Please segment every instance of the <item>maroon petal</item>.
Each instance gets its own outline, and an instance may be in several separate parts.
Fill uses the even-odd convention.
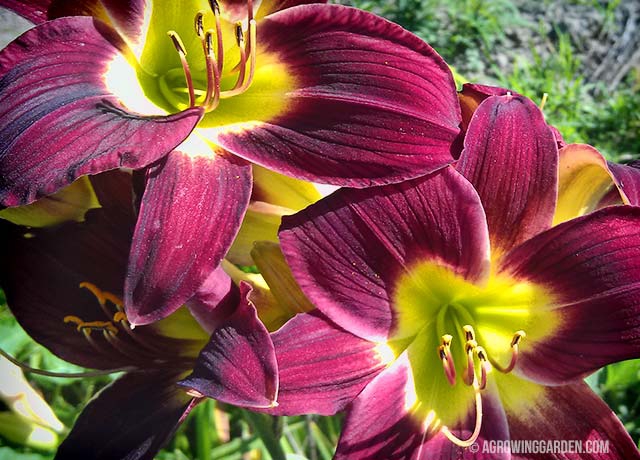
[[[460,158],[457,169],[470,180],[480,195],[487,216],[492,252],[497,256],[551,226],[557,196],[558,154],[555,138],[547,126],[539,109],[529,100],[521,96],[491,96],[479,105],[469,126],[465,141],[465,148]]]
[[[578,452],[564,452],[560,443],[557,448],[543,456],[519,455],[514,454],[513,458],[518,459],[531,458],[585,460],[631,460],[640,458],[638,449],[623,426],[608,406],[590,390],[586,384],[581,382],[573,385],[554,387],[544,387],[537,398],[532,401],[521,398],[519,394],[514,394],[514,404],[506,407],[511,438],[515,444],[519,441],[534,441],[550,443],[564,441],[565,451],[573,448],[582,450]],[[514,393],[518,391],[515,387]]]
[[[377,351],[376,344],[357,337],[336,326],[319,312],[315,311],[294,317],[272,336],[277,358],[280,382],[278,406],[269,412],[284,415],[308,413],[332,415],[341,410],[357,396],[360,392],[385,366],[385,362]]]
[[[339,460],[390,459],[404,459],[415,458],[425,434],[421,421],[415,418],[411,410],[411,405],[407,406],[408,393],[412,393],[414,384],[411,372],[411,367],[405,353],[399,357],[395,363],[377,376],[362,392],[347,410],[347,414],[334,459]]]
[[[230,316],[237,306],[240,300],[240,296],[238,288],[229,276],[220,265],[219,267],[212,271],[186,305],[191,313],[206,332],[210,334],[221,325],[222,322]]]
[[[41,196],[53,193],[80,176],[122,167],[139,168],[149,164],[165,155],[186,138],[201,117],[201,109],[195,108],[173,115],[147,117],[127,112],[109,91],[103,78],[111,62],[120,52],[124,45],[114,32],[101,22],[89,17],[67,17],[45,23],[25,33],[0,53],[0,203],[6,206],[27,204]]]
[[[472,281],[482,280],[488,271],[488,239],[485,217],[477,195],[470,184],[452,168],[446,168],[440,172],[400,184],[368,189],[364,191],[343,189],[293,216],[284,216],[280,236],[283,252],[300,287],[313,304],[331,319],[346,330],[367,339],[378,340],[387,338],[393,327],[393,314],[390,306],[398,278],[412,264],[432,260],[449,267],[455,272]]]
[[[460,114],[453,79],[444,61],[424,42],[400,27],[369,13],[339,5],[301,5],[269,16],[259,23],[259,45],[267,53],[273,53],[294,82],[290,91],[283,95],[285,110],[275,118],[257,122],[248,129],[236,129],[233,125],[216,130],[217,142],[232,152],[263,166],[297,178],[357,187],[394,182],[425,174],[452,162],[450,147],[459,130]]]
[[[59,448],[55,460],[93,459],[98,460],[131,459],[152,459],[186,416],[194,404],[194,400],[175,384],[178,377],[173,373],[157,371],[127,374],[102,391],[96,398],[91,401],[79,416],[71,432]]]
[[[490,96],[504,96],[509,95],[519,96],[519,94],[506,88],[486,85],[465,83],[462,89],[458,94],[459,101],[461,106],[462,122],[461,127],[463,132],[466,132],[473,115],[481,103]]]
[[[251,190],[251,167],[242,160],[235,158],[220,150],[213,152],[206,146],[207,152],[198,152],[200,156],[182,147],[168,155],[163,161],[153,166],[147,173],[147,182],[134,235],[125,289],[125,306],[130,322],[137,325],[147,324],[165,317],[185,303],[203,283],[213,268],[217,267],[229,248],[238,230],[249,201]]]
[[[255,308],[248,299],[251,288],[245,283],[241,283],[241,301],[235,313],[219,328],[212,334],[211,339],[199,355],[192,374],[179,384],[202,395],[228,403],[245,407],[274,407],[278,389],[278,372],[274,347],[268,332],[257,316]]]
[[[608,166],[616,181],[619,188],[626,197],[630,205],[640,206],[640,162],[635,162],[628,165],[622,165],[610,162],[608,162]]]
[[[36,24],[44,23],[47,19],[47,11],[53,0],[0,0],[0,7],[8,9]]]
[[[577,379],[607,364],[640,356],[640,208],[620,206],[607,208],[556,226],[527,242],[506,255],[500,270],[509,273],[517,279],[532,282],[544,288],[552,298],[552,304],[546,307],[556,315],[558,322],[551,335],[523,347],[518,361],[519,369],[529,377],[541,383],[560,384]]]

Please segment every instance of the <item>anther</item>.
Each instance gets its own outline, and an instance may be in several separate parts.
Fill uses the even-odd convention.
[[[64,323],[72,323],[76,324],[77,331],[82,331],[86,334],[90,334],[92,330],[106,330],[115,335],[118,333],[118,330],[114,324],[109,321],[96,321],[86,322],[76,316],[68,315],[63,318]]]
[[[482,390],[486,388],[487,380],[487,376],[491,369],[491,365],[487,358],[486,351],[480,346],[475,347],[475,352],[480,361],[481,371],[481,377],[479,385],[479,389]]]
[[[222,68],[224,61],[224,51],[222,39],[222,33],[220,17],[220,8],[217,0],[209,0],[209,4],[212,11],[214,15],[215,21],[215,27],[217,46],[217,64],[218,74],[222,73]]]
[[[255,19],[251,19],[249,22],[249,37],[244,48],[240,47],[240,63],[235,67],[239,69],[239,76],[234,87],[230,90],[221,93],[221,98],[228,98],[245,92],[251,84],[255,73],[256,61],[256,54],[257,28]],[[248,62],[249,69],[247,78],[245,79],[246,69],[243,71]]]
[[[219,3],[216,1],[218,0],[209,0],[209,4],[212,11],[215,15],[219,15],[220,14],[220,10]]]
[[[176,50],[177,51],[182,65],[189,94],[189,103],[190,107],[195,107],[195,93],[190,69],[186,57],[187,53],[183,43],[178,34],[174,31],[168,31],[167,34],[171,39]]]
[[[465,325],[464,327],[463,325],[463,330],[465,333],[465,339],[468,341],[475,340],[475,333],[473,327],[470,325]]]
[[[204,24],[203,26],[204,11],[200,11],[196,14],[194,22],[194,26],[197,36],[201,39],[205,38],[204,37]]]
[[[456,374],[455,363],[452,355],[450,351],[450,345],[452,338],[450,335],[442,335],[442,344],[438,348],[438,353],[442,363],[445,375],[448,381],[451,386],[455,386],[456,380]]]
[[[539,109],[541,112],[544,108],[548,99],[548,93],[545,92],[539,105]]]
[[[467,340],[465,347],[465,352],[467,356],[467,367],[465,372],[463,376],[463,380],[466,385],[472,385],[475,379],[475,366],[473,356],[474,351],[479,346],[475,340]]]
[[[113,319],[114,322],[123,322],[128,321],[126,314],[123,311],[119,311],[114,314]]]
[[[123,311],[123,303],[121,299],[115,295],[107,291],[103,291],[91,282],[80,282],[79,287],[84,288],[88,290],[92,293],[107,316],[111,316],[111,312],[106,308],[106,303],[107,301],[114,305],[118,311]]]

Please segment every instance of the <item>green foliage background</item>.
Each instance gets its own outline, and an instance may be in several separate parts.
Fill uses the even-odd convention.
[[[454,0],[342,0],[342,2],[378,13],[414,32],[429,42],[449,62],[463,67],[477,82],[505,86],[539,101],[544,93],[550,94],[544,112],[549,122],[558,128],[568,142],[584,142],[595,146],[612,160],[625,161],[640,157],[640,97],[640,75],[633,73],[613,92],[607,91],[603,84],[593,83],[587,84],[580,60],[575,53],[575,45],[567,34],[558,31],[552,44],[555,51],[545,58],[534,50],[531,59],[517,59],[507,71],[498,65],[495,52],[504,40],[506,27],[515,25],[541,31],[540,25],[525,21],[511,0]],[[288,417],[274,418],[211,402],[199,406],[180,428],[171,442],[157,457],[162,460],[205,459],[229,460],[261,458],[279,460],[331,460],[339,434],[342,417]],[[586,379],[596,392],[603,397],[621,419],[636,442],[640,441],[640,359],[609,366]],[[115,376],[86,379],[56,379],[33,375],[29,378],[50,403],[61,420],[69,427],[86,402]],[[34,367],[63,372],[77,372],[78,368],[62,361],[31,341],[4,306],[0,311],[0,346],[12,355]],[[41,460],[53,458],[53,452],[40,452],[12,444],[0,437],[0,460]],[[620,1],[582,1],[612,18]]]

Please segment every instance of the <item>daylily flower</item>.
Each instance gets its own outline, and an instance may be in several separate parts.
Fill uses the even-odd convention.
[[[173,312],[189,298],[226,253],[242,220],[251,192],[251,162],[302,179],[356,187],[400,181],[432,171],[451,162],[451,145],[459,130],[460,115],[452,75],[443,60],[424,42],[400,27],[371,14],[338,5],[310,4],[305,0],[246,2],[136,0],[128,2],[105,0],[27,2],[5,0],[0,3],[34,20],[49,18],[21,36],[0,53],[0,205],[21,206],[60,189],[80,176],[117,168],[145,169],[145,186],[128,265],[124,294],[125,310],[132,325],[148,324]]]
[[[531,458],[524,454],[483,451],[483,441],[542,440],[606,441],[608,454],[582,452],[578,458],[638,459],[638,450],[616,416],[580,379],[606,364],[640,356],[640,207],[614,205],[553,226],[558,184],[558,154],[556,140],[536,105],[520,95],[490,96],[479,104],[468,126],[463,151],[457,166],[402,183],[363,190],[343,189],[293,216],[284,218],[280,236],[283,252],[301,289],[317,309],[292,319],[273,335],[280,377],[277,414],[313,413],[328,414],[347,408],[346,420],[336,453],[336,459]],[[564,453],[548,453],[533,458],[567,458]]]
[[[248,300],[250,290],[243,284],[238,291],[221,269],[214,270],[187,305],[166,318],[151,325],[132,328],[126,316],[121,298],[129,247],[135,221],[131,210],[130,175],[118,171],[91,177],[102,207],[88,212],[83,223],[72,222],[53,229],[27,229],[3,222],[1,229],[3,240],[0,286],[4,289],[9,307],[21,325],[33,338],[61,358],[78,365],[108,372],[125,371],[123,375],[91,401],[80,415],[69,435],[60,447],[56,459],[89,458],[95,459],[152,458],[186,415],[204,396],[244,407],[269,407],[275,404],[277,392],[277,372],[273,348],[267,331],[257,318],[255,310]]]

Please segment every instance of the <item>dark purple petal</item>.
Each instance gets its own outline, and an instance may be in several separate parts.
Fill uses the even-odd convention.
[[[542,458],[550,460],[631,460],[640,458],[640,454],[635,444],[623,426],[608,406],[590,390],[586,384],[581,382],[574,385],[541,388],[540,396],[532,401],[522,398],[517,388],[513,388],[513,399],[517,402],[511,407],[507,406],[507,417],[512,441],[541,441],[545,442],[564,441],[574,442],[572,446],[581,448],[582,452],[563,452],[559,448],[543,456],[513,455],[514,459]]]
[[[417,453],[425,435],[421,420],[417,419],[407,403],[410,393],[415,391],[410,365],[405,353],[398,358],[395,363],[377,376],[362,392],[348,409],[341,436],[334,459],[338,460],[383,459],[389,460],[414,458]]]
[[[111,172],[90,178],[103,207],[89,211],[84,223],[69,223],[53,229],[27,229],[3,223],[0,272],[0,285],[5,291],[8,306],[29,335],[63,359],[85,367],[107,369],[134,366],[150,367],[152,359],[159,357],[157,347],[179,354],[183,341],[159,337],[152,328],[142,327],[131,331],[127,325],[120,325],[112,319],[117,307],[109,300],[103,309],[94,294],[79,284],[87,282],[121,299],[134,219],[131,203],[130,175],[118,172]],[[74,322],[64,321],[67,316],[74,316],[85,322],[100,321],[113,323],[117,330],[115,347],[99,330],[92,331],[91,336],[95,347],[87,340]],[[171,354],[164,353],[163,360]]]
[[[106,388],[87,405],[77,420],[70,434],[60,446],[55,459],[60,460],[92,459],[99,460],[115,460],[120,459],[135,460],[152,459],[186,416],[194,404],[193,398],[189,396],[175,383],[178,378],[177,374],[164,371],[129,373]]]
[[[258,28],[260,52],[273,53],[294,81],[294,86],[283,96],[285,111],[272,119],[260,121],[246,130],[222,127],[216,132],[217,142],[232,152],[263,166],[298,178],[357,187],[394,182],[428,173],[453,161],[450,152],[451,144],[457,135],[460,116],[453,78],[445,62],[425,43],[399,26],[366,12],[337,5],[301,5],[269,16],[260,22]]]
[[[300,287],[313,304],[331,319],[346,330],[362,337],[373,340],[386,339],[393,329],[393,312],[390,306],[398,278],[410,265],[431,260],[447,267],[470,281],[479,281],[488,274],[488,239],[485,217],[477,195],[470,184],[452,168],[446,168],[440,172],[400,184],[368,189],[364,191],[343,189],[293,216],[284,216],[280,236],[283,252]]]
[[[504,96],[510,94],[516,96],[520,94],[505,88],[485,85],[465,83],[462,89],[458,94],[458,96],[461,108],[462,120],[461,128],[463,132],[466,132],[473,115],[482,101],[491,96]]]
[[[193,316],[207,333],[211,334],[236,308],[240,300],[240,296],[238,288],[220,265],[219,267],[213,270],[186,305]]]
[[[238,406],[259,408],[273,407],[276,400],[278,389],[278,371],[274,347],[268,332],[257,316],[255,308],[248,299],[251,288],[245,283],[241,283],[241,301],[236,311],[221,327],[214,331],[209,342],[201,352],[191,375],[180,382],[180,385],[193,390],[205,396]]]
[[[558,318],[552,334],[534,342],[525,342],[521,350],[518,365],[520,371],[537,382],[553,384],[567,383],[610,363],[638,357],[640,353],[640,208],[628,206],[610,207],[556,226],[520,246],[505,256],[500,270],[510,274],[520,281],[528,281],[539,285],[549,293],[552,304],[546,307]]]
[[[147,324],[167,316],[186,302],[197,290],[225,255],[235,237],[248,204],[251,191],[251,169],[249,164],[220,150],[213,152],[204,145],[209,150],[196,153],[178,149],[148,170],[146,188],[143,196],[129,259],[129,265],[125,289],[125,309],[132,324]]]
[[[491,96],[483,101],[475,112],[465,138],[465,148],[460,158],[457,169],[470,180],[480,195],[487,216],[492,254],[499,255],[551,226],[557,196],[558,154],[555,139],[545,122],[542,113],[531,101],[521,96]]]
[[[47,11],[53,0],[0,0],[0,7],[8,9],[36,24],[44,23],[47,19]]]
[[[277,407],[269,412],[274,414],[291,415],[309,413],[332,415],[341,410],[355,398],[360,392],[384,367],[385,363],[377,351],[375,343],[364,340],[349,333],[338,327],[317,311],[295,316],[272,336],[277,358],[280,382]]]
[[[635,162],[629,165],[622,165],[608,162],[608,165],[611,172],[616,180],[620,190],[625,196],[630,204],[636,206],[640,206],[640,162]]]
[[[161,158],[187,137],[201,117],[201,109],[195,108],[170,116],[143,116],[127,112],[115,95],[110,94],[103,77],[110,63],[124,46],[113,30],[97,20],[87,17],[66,17],[42,24],[24,34],[0,53],[0,202],[7,207],[30,203],[41,196],[53,193],[80,176],[122,167],[140,168]]]

